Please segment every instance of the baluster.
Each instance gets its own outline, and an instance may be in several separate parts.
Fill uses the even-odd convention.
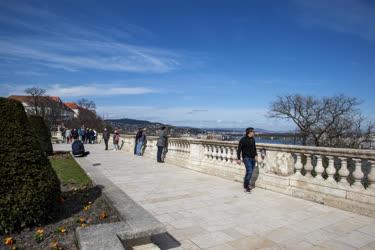
[[[332,156],[327,156],[328,160],[328,168],[327,166],[326,172],[328,176],[327,180],[332,182],[336,182],[334,178],[334,174],[336,173],[336,170],[334,166],[334,157]]]
[[[371,189],[371,190],[375,191],[375,160],[369,160],[370,165],[371,169],[370,168],[370,173],[368,174],[369,186],[367,189]]]
[[[208,160],[209,158],[209,146],[208,145],[204,145],[204,154],[205,160]]]
[[[227,163],[228,165],[232,164],[233,160],[232,155],[232,149],[231,147],[227,147]]]
[[[298,176],[302,176],[302,175],[301,171],[303,167],[301,154],[300,153],[296,153],[297,159],[295,165],[296,173],[294,173]]]
[[[355,163],[355,169],[353,173],[352,172],[354,179],[355,179],[353,184],[352,185],[353,187],[361,189],[364,188],[361,182],[361,181],[364,176],[364,175],[362,171],[362,160],[357,158],[353,158],[353,160]]]
[[[319,180],[323,180],[322,173],[324,172],[324,168],[322,159],[322,155],[316,155],[317,159],[317,163],[315,167],[315,170],[317,174],[316,177]]]
[[[311,172],[313,169],[313,167],[311,159],[311,154],[305,154],[306,158],[306,162],[305,169],[306,172],[305,177],[310,178],[312,178]]]
[[[349,185],[347,178],[348,177],[350,173],[348,169],[347,158],[345,157],[339,157],[339,158],[341,162],[341,167],[338,172],[340,176],[340,183],[344,184],[345,185]]]

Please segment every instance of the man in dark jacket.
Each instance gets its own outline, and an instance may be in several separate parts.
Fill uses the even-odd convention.
[[[168,138],[166,128],[164,125],[162,128],[161,126],[161,131],[159,135],[159,137],[157,141],[157,145],[158,149],[157,154],[157,162],[161,162],[160,163],[164,162],[164,159],[162,159],[163,150],[165,153],[168,146]]]
[[[252,128],[247,128],[246,130],[246,134],[239,142],[237,153],[237,163],[241,165],[241,152],[242,154],[242,159],[245,165],[246,170],[246,174],[245,174],[243,186],[244,186],[244,191],[249,193],[251,190],[250,186],[249,186],[256,160],[257,160],[257,153],[254,136],[254,129]]]
[[[83,143],[79,139],[75,139],[72,145],[72,154],[76,157],[83,157],[89,154],[89,152],[85,152],[85,149]]]
[[[110,134],[108,130],[106,129],[108,128],[104,128],[103,137],[103,139],[105,143],[105,150],[108,150],[108,143],[110,136]]]

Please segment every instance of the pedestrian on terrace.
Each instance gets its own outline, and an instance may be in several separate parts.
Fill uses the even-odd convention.
[[[242,160],[244,163],[246,169],[246,173],[244,179],[243,185],[244,189],[245,192],[249,193],[251,192],[251,188],[250,183],[253,171],[255,166],[255,162],[257,161],[257,153],[254,135],[255,135],[254,128],[251,128],[251,127],[246,129],[246,134],[239,142],[238,148],[237,151],[237,163],[241,165],[241,153],[242,155]]]

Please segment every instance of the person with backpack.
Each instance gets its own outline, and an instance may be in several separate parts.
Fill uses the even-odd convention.
[[[83,144],[81,140],[80,141],[78,137],[76,137],[75,136],[74,141],[72,144],[72,154],[76,157],[84,157],[88,155],[89,153],[87,150],[86,152]]]
[[[108,128],[104,128],[103,137],[103,139],[105,143],[105,150],[108,150],[108,142],[110,138],[110,134],[108,130],[106,129]]]
[[[115,129],[115,133],[113,137],[113,151],[115,151],[119,150],[119,144],[120,136],[118,131],[116,130]]]
[[[255,165],[255,163],[257,160],[257,153],[255,141],[254,136],[255,135],[254,128],[251,128],[251,127],[246,129],[246,135],[240,139],[237,151],[237,161],[236,159],[237,164],[241,164],[241,153],[242,155],[242,160],[244,163],[246,169],[246,173],[244,179],[243,185],[244,189],[244,192],[249,193],[251,192],[250,182]]]
[[[166,128],[164,125],[161,129],[158,140],[157,141],[157,148],[158,146],[157,155],[157,162],[162,163],[164,162],[164,158],[167,151],[168,143],[168,138]]]

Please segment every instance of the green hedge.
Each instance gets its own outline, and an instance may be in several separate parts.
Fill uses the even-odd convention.
[[[61,194],[59,181],[56,174],[53,170],[47,157],[42,150],[39,142],[31,126],[21,103],[10,99],[0,97],[0,186],[0,234],[9,233],[21,230],[21,229],[46,222],[50,217],[52,211]]]
[[[43,118],[40,116],[31,115],[33,116],[29,116],[29,121],[37,136],[39,140],[42,149],[47,155],[51,155],[53,154],[53,150],[51,140],[51,133],[49,129],[45,123]]]

